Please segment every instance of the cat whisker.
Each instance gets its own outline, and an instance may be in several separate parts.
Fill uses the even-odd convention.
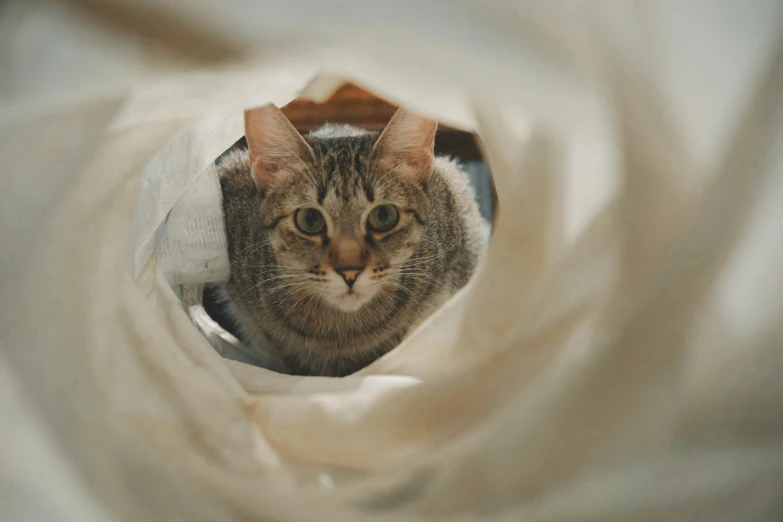
[[[271,244],[267,238],[263,239],[263,240],[256,243],[252,243],[238,252],[237,253],[238,256],[244,254],[245,259],[246,258],[259,249],[263,247]],[[245,253],[249,248],[253,248],[252,252]]]
[[[258,288],[263,284],[272,281],[279,279],[302,277],[301,275],[297,274],[282,274],[260,281],[248,288],[244,291],[238,296],[232,300],[235,304],[242,297],[249,292]]]
[[[409,275],[403,278],[400,278],[398,283],[404,286],[416,286],[420,288],[423,287],[436,286],[437,282],[435,281],[437,280],[429,279],[419,275]]]
[[[309,314],[312,309],[315,305],[313,301],[308,302],[308,298],[315,297],[316,301],[320,301],[320,296],[311,288],[306,288],[296,300],[290,305],[290,310],[294,311],[298,308],[304,303],[305,305],[305,310],[302,311],[302,313]]]
[[[413,290],[400,283],[396,282],[387,283],[387,288],[389,287],[392,292],[402,291],[407,294],[409,298],[413,299],[414,303],[417,305],[423,303],[423,297],[414,293]]]
[[[437,284],[439,280],[433,276],[425,270],[414,269],[408,268],[401,268],[393,271],[388,271],[389,275],[408,276],[414,278],[422,278],[426,279],[431,282]]]
[[[271,297],[276,293],[285,289],[289,289],[289,293],[291,289],[302,289],[308,290],[310,282],[309,280],[299,280],[282,285],[276,286],[261,293],[256,303],[254,310],[257,310],[258,306],[262,304],[264,300]]]
[[[283,265],[275,263],[276,264],[269,264],[261,265],[262,268],[280,269],[297,273],[304,273],[309,271],[306,269],[291,266]]]
[[[427,242],[433,245],[438,250],[438,254],[436,255],[443,256],[444,256],[446,251],[442,246],[435,241],[429,238],[422,236],[419,240]]]
[[[296,281],[273,287],[263,294],[267,296],[285,289],[293,288],[298,287],[305,287],[311,284],[313,282],[310,280],[306,280],[302,281]]]
[[[435,246],[438,250],[438,253],[432,255],[419,257],[413,257],[403,262],[390,265],[390,267],[395,267],[408,265],[409,266],[418,266],[441,257],[445,259],[445,254],[457,247],[466,236],[468,234],[464,233],[452,242],[445,248],[442,247],[432,240],[428,238],[422,237],[421,239],[429,242]]]

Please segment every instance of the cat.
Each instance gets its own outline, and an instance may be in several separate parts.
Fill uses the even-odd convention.
[[[269,105],[244,112],[247,149],[232,150],[218,162],[231,272],[229,282],[217,289],[249,356],[268,359],[270,347],[282,373],[342,377],[358,371],[398,345],[404,337],[468,282],[483,256],[483,223],[466,175],[454,160],[433,155],[437,122],[399,108],[381,134],[345,125],[327,125],[303,137],[277,107]]]

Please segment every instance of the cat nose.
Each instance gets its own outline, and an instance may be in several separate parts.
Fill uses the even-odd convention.
[[[351,289],[356,281],[359,275],[363,270],[364,267],[344,267],[340,268],[335,268],[335,271],[342,277],[349,289]]]

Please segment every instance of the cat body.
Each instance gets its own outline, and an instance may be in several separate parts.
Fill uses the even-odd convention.
[[[251,356],[272,349],[285,373],[304,375],[344,376],[356,372],[398,345],[406,335],[469,281],[483,252],[482,221],[466,176],[452,160],[432,156],[436,123],[400,110],[381,134],[346,126],[327,126],[302,137],[275,106],[246,112],[247,149],[232,150],[219,164],[231,275],[224,288],[228,309]]]

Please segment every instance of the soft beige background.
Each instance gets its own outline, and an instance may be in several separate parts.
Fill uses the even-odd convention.
[[[435,520],[777,520],[782,516],[783,466],[783,234],[783,8],[774,0],[547,2],[504,0],[354,1],[7,0],[0,5],[0,454],[0,519],[55,521]],[[281,104],[297,94],[325,97],[341,78],[349,79],[414,109],[481,134],[497,182],[501,210],[488,260],[474,283],[400,347],[355,376],[340,380],[281,376],[220,358],[192,324],[156,267],[155,230],[194,178],[243,132],[237,116],[243,108],[273,101]]]

